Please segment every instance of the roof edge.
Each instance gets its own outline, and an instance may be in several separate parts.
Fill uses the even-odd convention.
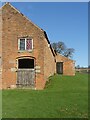
[[[51,51],[54,57],[55,57],[55,54],[51,45],[47,35],[46,31],[43,30],[44,35],[47,41],[50,46]]]
[[[11,4],[9,2],[5,2],[5,4],[3,4],[0,8],[1,9],[8,4]]]
[[[30,22],[37,28],[41,31],[42,31],[42,29],[31,21],[29,18],[22,13],[9,2],[6,2],[0,9],[1,9],[7,5],[9,5],[16,11],[20,14]]]
[[[75,62],[75,60],[69,59],[71,58],[65,57],[66,56],[59,54],[61,53],[58,53],[56,54],[66,58],[67,59]]]

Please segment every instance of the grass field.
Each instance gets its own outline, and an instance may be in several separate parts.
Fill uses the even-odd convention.
[[[26,89],[8,90],[3,90],[3,118],[87,118],[88,116],[88,75],[86,74],[79,74],[79,73],[75,75],[77,76],[66,76],[56,75],[52,77],[50,77],[50,81],[47,85],[47,86],[44,90],[38,91]]]

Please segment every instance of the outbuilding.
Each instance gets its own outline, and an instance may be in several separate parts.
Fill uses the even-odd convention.
[[[3,89],[21,87],[28,87],[34,89],[43,89],[45,86],[45,84],[48,79],[48,77],[53,75],[56,73],[67,75],[75,75],[74,61],[64,57],[58,54],[56,55],[53,50],[48,39],[46,32],[40,28],[31,21],[21,13],[9,3],[6,3],[0,10],[0,17],[2,17],[2,32],[1,30],[2,36],[2,41],[0,41],[2,44],[2,48],[0,52],[0,59],[2,59],[2,61],[0,61],[1,66],[2,76],[2,87]]]

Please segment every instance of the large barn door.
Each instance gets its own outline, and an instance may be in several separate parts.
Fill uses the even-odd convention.
[[[57,74],[63,74],[63,62],[57,62],[56,65]]]
[[[17,77],[17,87],[27,87],[34,88],[35,86],[35,76],[34,63],[34,59],[18,59],[18,64]]]

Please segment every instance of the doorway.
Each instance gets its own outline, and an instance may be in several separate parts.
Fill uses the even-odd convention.
[[[18,59],[18,64],[17,77],[17,87],[27,87],[34,88],[35,84],[35,71],[34,66],[35,62],[34,64],[34,59],[24,58],[20,58],[22,59]]]
[[[57,74],[63,74],[63,62],[57,62],[56,65],[56,70]]]

